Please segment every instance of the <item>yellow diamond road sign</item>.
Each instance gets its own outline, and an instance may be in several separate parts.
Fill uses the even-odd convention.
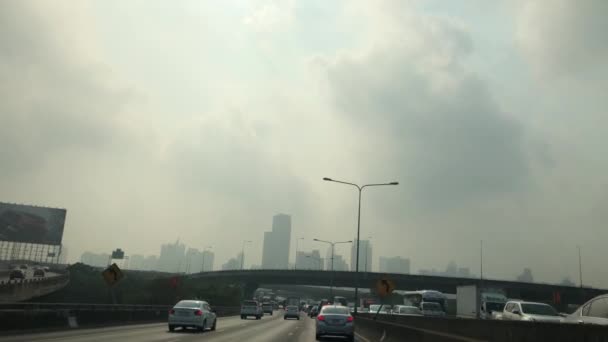
[[[384,297],[392,293],[395,289],[395,283],[391,280],[384,278],[379,280],[376,284],[376,288],[377,292],[380,297]]]
[[[119,281],[124,277],[124,275],[120,269],[116,264],[117,263],[114,263],[102,272],[102,275],[104,279],[109,286],[113,285]]]

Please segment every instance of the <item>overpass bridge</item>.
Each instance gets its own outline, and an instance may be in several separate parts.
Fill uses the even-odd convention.
[[[447,293],[456,293],[456,288],[461,285],[475,285],[486,288],[503,289],[509,298],[516,298],[547,302],[552,302],[557,306],[571,304],[580,304],[585,300],[607,292],[608,290],[591,288],[584,288],[552,284],[519,282],[502,280],[433,276],[390,273],[359,272],[359,288],[365,288],[374,289],[377,281],[381,279],[390,279],[395,282],[396,290],[413,290],[432,289]],[[289,270],[229,270],[223,271],[204,272],[188,275],[187,278],[192,280],[212,282],[219,281],[245,284],[245,296],[253,293],[259,285],[295,285],[328,286],[332,283],[334,287],[354,287],[356,283],[355,273],[347,271]],[[555,298],[559,298],[557,303]]]

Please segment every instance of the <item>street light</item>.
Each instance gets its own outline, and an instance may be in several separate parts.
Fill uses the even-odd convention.
[[[359,262],[360,228],[361,206],[361,200],[362,190],[367,187],[378,186],[382,186],[397,185],[400,183],[396,182],[382,183],[366,184],[361,186],[357,184],[353,183],[336,180],[326,177],[324,177],[323,180],[353,186],[357,188],[359,193],[358,200],[358,210],[357,233],[356,256],[355,283],[355,301],[354,312],[356,316],[359,303],[358,305],[359,272]]]
[[[325,243],[327,243],[331,245],[331,271],[332,273],[330,285],[330,298],[333,298],[333,288],[334,268],[334,249],[336,244],[339,244],[352,243],[352,241],[344,241],[334,242],[317,239],[316,238],[312,240],[315,241]]]
[[[298,269],[297,268],[297,264],[298,258],[297,260],[299,248],[299,241],[304,239],[305,238],[301,237],[296,240],[296,253],[294,266],[294,270]]]
[[[250,240],[244,240],[242,245],[241,262],[241,270],[243,270],[244,266],[244,252],[245,244],[248,243],[252,243],[252,241]]]
[[[373,239],[372,238],[372,236],[370,236],[366,238],[367,242],[366,243],[365,260],[365,271],[367,275],[368,269],[368,262],[369,246],[369,240]]]
[[[204,272],[205,270],[205,255],[207,254],[204,252],[213,248],[213,246],[208,246],[203,249],[203,256],[201,272]]]

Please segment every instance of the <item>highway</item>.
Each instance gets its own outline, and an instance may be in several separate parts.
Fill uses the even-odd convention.
[[[308,317],[303,313],[300,320],[284,320],[281,311],[276,311],[273,316],[265,316],[260,320],[251,319],[242,321],[239,316],[233,317],[218,317],[217,330],[200,333],[190,330],[184,332],[179,329],[172,333],[168,331],[167,323],[134,325],[115,327],[88,329],[76,329],[67,331],[0,337],[0,342],[34,341],[63,342],[81,342],[102,341],[113,342],[120,341],[141,342],[148,341],[152,342],[159,341],[175,342],[180,341],[209,341],[218,342],[249,341],[272,342],[285,341],[294,342],[315,341],[315,320]],[[356,341],[367,341],[356,337]],[[342,339],[334,339],[338,342]]]

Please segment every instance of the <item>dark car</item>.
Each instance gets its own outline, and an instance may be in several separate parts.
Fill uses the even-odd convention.
[[[309,311],[308,315],[312,318],[317,316],[318,312],[318,306],[313,306]]]
[[[9,278],[10,280],[19,279],[25,279],[25,274],[22,270],[18,269],[17,269],[10,271]]]
[[[45,273],[43,269],[36,269],[35,271],[34,269],[33,276],[36,277],[44,277],[45,275]]]

